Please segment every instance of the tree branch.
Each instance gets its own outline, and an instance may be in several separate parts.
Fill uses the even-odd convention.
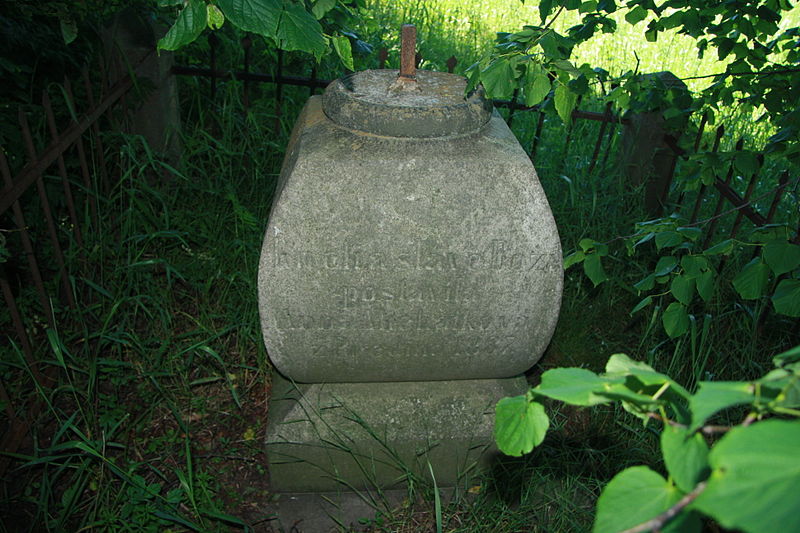
[[[707,482],[703,481],[698,484],[693,490],[682,498],[671,507],[651,520],[626,530],[620,533],[643,533],[649,531],[653,531],[660,530],[665,524],[676,516],[687,506],[694,501],[707,486]]]
[[[732,72],[726,72],[714,74],[703,75],[681,78],[681,80],[690,80],[710,78],[720,77],[747,76],[766,76],[778,74],[795,73],[800,72],[800,69],[796,68],[787,68],[785,69],[780,69],[765,71]]]
[[[564,10],[565,9],[564,5],[561,5],[559,9],[550,21],[547,22],[543,29],[543,30],[547,30],[554,22]]]

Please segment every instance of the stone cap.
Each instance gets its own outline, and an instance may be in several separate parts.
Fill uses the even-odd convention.
[[[338,125],[351,129],[373,134],[394,137],[428,138],[467,134],[481,129],[491,117],[492,105],[484,96],[483,90],[479,89],[465,96],[466,79],[457,75],[430,71],[418,70],[414,80],[398,83],[398,70],[366,70],[335,80],[327,88],[323,96],[323,109],[328,118]]]

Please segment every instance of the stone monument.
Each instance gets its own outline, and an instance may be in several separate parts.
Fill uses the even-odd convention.
[[[558,234],[549,206],[528,156],[480,90],[465,96],[466,80],[456,75],[414,70],[412,28],[404,27],[402,69],[363,71],[332,82],[323,95],[310,98],[292,133],[263,243],[258,284],[260,311],[265,344],[275,368],[266,443],[272,487],[281,493],[399,485],[413,475],[434,476],[439,486],[454,486],[462,475],[487,465],[496,453],[493,442],[494,405],[499,398],[523,393],[528,387],[522,374],[538,360],[549,342],[557,320],[562,290],[562,260]]]

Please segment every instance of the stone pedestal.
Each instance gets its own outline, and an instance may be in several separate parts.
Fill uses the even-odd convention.
[[[271,402],[267,444],[273,487],[279,491],[326,491],[343,487],[396,486],[413,475],[434,476],[439,485],[454,485],[460,476],[486,466],[495,452],[492,436],[494,403],[502,397],[524,393],[527,383],[519,376],[537,361],[548,344],[557,319],[562,289],[561,249],[553,217],[528,156],[480,92],[464,98],[465,80],[458,76],[423,71],[398,86],[397,71],[365,71],[332,83],[323,97],[310,98],[292,134],[264,240],[259,271],[259,303],[265,344],[277,371],[297,384],[278,386]]]
[[[329,491],[336,487],[344,489],[394,488],[411,481],[411,477],[431,480],[431,471],[438,486],[455,486],[476,472],[488,467],[498,452],[492,442],[495,403],[501,398],[525,393],[527,382],[521,377],[503,379],[368,383],[297,384],[278,378],[273,387],[267,443],[272,485],[289,492]]]

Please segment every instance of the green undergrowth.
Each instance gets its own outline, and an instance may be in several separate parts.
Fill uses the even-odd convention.
[[[218,80],[216,99],[211,100],[208,80],[181,78],[184,152],[178,162],[153,152],[136,136],[119,136],[108,158],[118,162],[119,180],[99,196],[99,224],[86,213],[85,252],[70,251],[71,284],[82,307],[72,312],[53,301],[58,329],[48,329],[33,293],[22,287],[18,301],[26,315],[39,317],[29,327],[47,368],[58,376],[52,391],[31,387],[31,368],[17,345],[8,345],[2,356],[3,379],[14,405],[42,404],[42,411],[5,480],[0,497],[6,531],[222,531],[249,527],[270,532],[270,515],[264,511],[271,498],[262,447],[267,415],[270,367],[260,337],[255,284],[261,239],[289,131],[310,90],[284,86],[281,110],[274,105],[274,85],[253,86],[249,111],[243,111],[241,83]],[[439,521],[442,531],[589,531],[599,491],[620,469],[642,463],[658,471],[658,437],[614,405],[585,410],[548,404],[553,427],[544,443],[525,459],[506,459],[437,510],[431,484],[421,480],[401,506],[378,510],[362,524],[370,531],[434,531]],[[551,345],[529,378],[535,383],[543,369],[569,365],[599,371],[610,354],[624,351],[691,388],[700,380],[744,380],[764,374],[770,356],[788,347],[797,336],[796,321],[763,313],[763,302],[740,301],[729,286],[721,282],[716,303],[694,311],[688,335],[669,340],[652,313],[629,314],[640,298],[630,287],[657,256],[610,259],[605,266],[611,281],[596,287],[576,268],[566,272],[561,317]],[[634,223],[648,218],[642,206],[643,189],[627,182],[619,171],[620,126],[603,142],[594,170],[589,170],[600,124],[579,120],[568,133],[556,116],[547,114],[533,160],[557,222],[565,256],[582,238],[613,238],[630,234]],[[476,59],[491,42],[491,31],[516,28],[501,11],[464,23],[467,7],[455,7],[443,14],[424,2],[397,2],[401,16],[367,1],[372,13],[361,32],[372,45],[388,44],[395,55],[397,43],[378,31],[410,19],[418,24],[428,67],[442,70],[447,56]],[[531,151],[538,113],[515,113],[512,127],[524,148]],[[732,113],[726,127],[745,135],[750,118]],[[295,55],[286,55],[287,71],[308,72]],[[240,63],[240,52],[226,46],[220,56]],[[258,59],[265,69],[274,67],[275,56],[265,52]],[[601,103],[587,100],[580,108],[602,112]],[[374,59],[357,58],[357,68],[374,65]],[[335,66],[320,69],[320,77],[335,75]],[[203,42],[192,53],[203,56]]]

